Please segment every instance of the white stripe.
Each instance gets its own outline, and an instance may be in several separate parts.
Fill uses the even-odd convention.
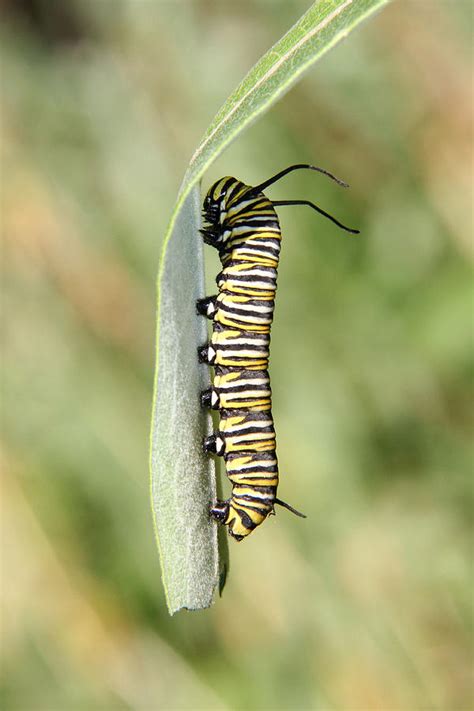
[[[276,270],[272,267],[266,267],[252,268],[246,265],[246,269],[240,269],[233,272],[226,273],[225,268],[222,274],[230,278],[234,276],[242,275],[247,276],[259,276],[271,278],[276,278]]]
[[[232,253],[232,259],[236,260],[245,256],[252,258],[260,256],[273,261],[278,262],[278,255],[269,252],[262,249],[254,249],[247,245],[243,245],[238,247],[233,248]]]
[[[229,313],[224,313],[216,319],[225,325],[230,323],[237,324],[238,329],[244,326],[249,330],[251,330],[251,326],[270,326],[272,322],[272,318],[264,318],[263,316]]]
[[[235,278],[227,278],[225,281],[234,288],[236,287],[250,289],[248,290],[259,289],[268,291],[272,291],[276,290],[276,284],[269,283],[265,282],[254,281],[250,282],[242,280]],[[223,279],[220,283],[223,283]]]
[[[228,209],[228,214],[229,216],[233,215],[237,212],[239,212],[244,208],[256,203],[256,199],[255,196],[246,200],[240,200],[233,206]]]
[[[253,239],[254,231],[251,225],[239,225],[232,228],[231,233],[232,231],[232,239],[234,236],[246,235],[249,239]],[[274,227],[268,227],[269,234],[273,233],[279,235],[282,233],[278,228]]]
[[[255,238],[251,238],[247,238],[247,243],[249,246],[268,247],[268,248],[276,251],[280,251],[280,240],[275,240],[275,242],[270,241],[266,239],[257,237]]]
[[[270,501],[274,501],[274,494],[269,492],[267,493],[252,490],[252,484],[250,482],[247,486],[245,483],[239,483],[235,488],[233,492],[233,496],[239,498],[247,496],[261,500]],[[244,491],[239,492],[239,489],[251,489],[251,491],[246,492]],[[245,501],[247,499],[242,499]]]

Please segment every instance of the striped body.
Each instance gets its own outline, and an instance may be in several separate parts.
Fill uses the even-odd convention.
[[[262,412],[271,410],[271,392],[268,371],[222,368],[217,368],[212,388],[208,391],[210,400],[208,407],[220,410],[237,410]]]
[[[270,338],[268,333],[245,331],[217,326],[216,321],[211,340],[203,357],[204,361],[214,366],[229,367],[255,370],[265,368],[268,363]]]
[[[228,477],[233,487],[230,500],[215,502],[210,511],[214,518],[228,527],[229,533],[237,540],[243,540],[273,512],[276,504],[305,519],[303,514],[277,497],[278,475],[275,433],[271,409],[271,392],[268,370],[271,323],[272,325],[281,239],[281,232],[275,207],[287,205],[307,205],[348,233],[358,234],[360,230],[349,228],[310,200],[280,200],[272,202],[263,194],[264,190],[294,170],[306,169],[320,172],[344,188],[349,186],[324,168],[308,164],[296,164],[288,167],[256,186],[251,187],[232,177],[225,177],[216,182],[207,193],[203,208],[205,226],[201,231],[205,242],[218,250],[222,268],[216,279],[218,295],[197,300],[197,312],[214,321],[211,341],[198,349],[199,360],[215,367],[214,385],[200,395],[202,406],[220,410],[219,430],[204,440],[204,450],[224,457]]]
[[[261,193],[233,178],[227,177],[215,183],[209,191],[204,204],[204,216],[207,223],[202,231],[205,241],[218,249],[223,269],[216,279],[219,295],[198,301],[198,312],[213,320],[213,332],[210,342],[199,349],[199,359],[215,367],[213,386],[202,394],[202,404],[220,411],[219,430],[205,440],[205,450],[224,457],[227,474],[233,487],[230,500],[216,503],[211,510],[213,517],[228,526],[229,533],[239,541],[248,535],[273,512],[278,484],[278,470],[275,434],[271,409],[271,391],[268,371],[270,332],[273,316],[281,236],[279,221],[272,203]]]

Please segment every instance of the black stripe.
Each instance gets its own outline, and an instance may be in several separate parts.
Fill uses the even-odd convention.
[[[248,514],[239,507],[238,502],[236,505],[235,500],[233,495],[231,501],[231,506],[237,511],[240,517],[243,515],[247,517],[251,522],[251,520],[248,516]],[[241,504],[241,506],[245,506],[245,508],[249,509],[257,513],[264,513],[267,507],[265,505],[261,507],[257,507],[254,505]],[[255,524],[251,524],[254,526],[255,528]]]
[[[260,385],[255,385],[253,388],[248,385],[243,384],[237,385],[232,388],[223,388],[217,385],[215,387],[217,391],[218,389],[221,393],[231,395],[248,395],[248,393],[253,392],[260,393],[260,394],[269,392],[268,393],[269,396],[271,392],[271,388],[263,383]]]
[[[256,486],[251,482],[256,481],[260,481],[263,479],[273,479],[278,478],[278,473],[276,470],[272,472],[268,472],[269,476],[265,476],[266,472],[261,472],[259,476],[254,476],[252,471],[248,476],[242,472],[228,472],[228,477],[231,478],[240,475],[243,477],[237,481],[231,482],[236,486],[240,485],[245,486]],[[277,484],[274,485],[275,490],[276,492]]]
[[[226,387],[224,386],[215,385],[216,389],[223,393],[237,394],[244,393],[248,391],[253,390],[257,392],[266,392],[271,393],[270,383],[257,384],[253,386],[247,385],[243,383],[239,384],[237,380],[233,386],[230,385]]]
[[[273,479],[277,473],[277,465],[272,465],[272,468],[255,467],[251,469],[245,470],[230,470],[229,476],[241,475],[245,477],[245,481],[259,480],[264,479]],[[271,476],[261,476],[266,474],[271,474]],[[235,486],[236,485],[241,482],[234,482]],[[258,476],[254,475],[256,474],[261,474]],[[254,483],[250,485],[255,486]]]
[[[262,499],[257,497],[253,497],[249,495],[232,494],[232,498],[234,502],[242,502],[245,506],[246,502],[249,502],[262,505],[264,507],[273,507],[274,497],[270,497]]]
[[[268,414],[264,413],[254,413],[244,418],[243,422],[255,422],[261,420],[265,421],[269,419]],[[235,416],[234,412],[226,417],[225,412],[223,409],[221,417],[221,420],[233,419]]]
[[[244,393],[251,389],[250,386],[243,384],[239,385],[237,384],[233,387],[229,387],[223,388],[225,387],[216,386],[216,388],[222,392],[231,393]],[[252,389],[256,391],[270,391],[269,385],[263,384],[259,385],[255,385]]]
[[[236,178],[230,177],[224,184],[221,190],[221,194],[227,202],[229,191],[230,193],[235,189],[240,187],[241,183]]]
[[[265,494],[273,495],[275,493],[277,486],[275,485],[263,486],[265,485],[251,485],[251,487],[250,487],[253,491]],[[245,484],[234,484],[234,487],[243,486],[248,486]]]
[[[226,191],[227,193],[225,197],[227,211],[232,206],[233,194],[240,191],[243,185],[239,180],[233,179],[234,182],[230,185]],[[243,198],[241,197],[237,200],[237,204]]]
[[[229,396],[227,400],[229,404],[233,404],[235,408],[244,403],[249,403],[248,407],[252,407],[253,400],[256,403],[266,399],[270,400],[270,397],[266,398],[260,395],[261,396],[246,396],[238,398],[233,397]]]
[[[227,273],[221,272],[216,279],[217,284],[227,281],[241,282],[245,284],[250,284],[256,281],[276,287],[276,276],[256,274],[245,274],[241,272],[231,273]],[[275,272],[274,268],[261,266],[260,265],[259,270],[271,271]],[[264,290],[264,287],[256,286],[255,288]],[[228,289],[220,291],[226,291],[229,293],[234,293]],[[252,267],[249,266],[248,271],[252,272]]]
[[[244,298],[244,301],[239,301],[238,304],[251,306],[252,307],[258,307],[263,306],[267,307],[274,308],[274,298],[264,299],[260,299],[256,297],[242,297],[238,294],[239,298]],[[218,309],[219,304],[223,304],[228,303],[225,301],[226,297],[230,298],[234,298],[237,296],[232,292],[227,291],[229,290],[222,290],[219,294],[216,300],[216,305]],[[233,301],[231,305],[234,305]]]
[[[262,235],[258,230],[256,233],[254,226],[252,225],[245,231],[245,225],[239,225],[239,233],[233,236],[229,237],[228,242],[238,239],[252,237],[252,242],[261,239],[266,241],[271,240],[276,246],[281,244],[281,239],[272,236],[272,234],[276,234],[281,235],[280,229],[274,230],[273,229],[269,232],[262,233]],[[235,227],[232,229],[236,229]]]
[[[248,441],[244,439],[238,443],[233,444],[236,447],[238,447],[238,451],[243,454],[249,451],[255,451],[256,446],[265,442],[261,440],[250,440]]]
[[[245,287],[248,282],[259,282],[264,284],[266,286],[260,286],[256,284],[253,288],[258,289],[264,289],[274,291],[276,288],[276,276],[256,274],[252,272],[252,268],[248,267],[245,271],[251,273],[237,272],[221,273],[216,281],[218,283],[226,281],[230,282],[231,280],[241,286],[241,281]],[[265,270],[267,271],[273,268],[260,265],[260,270]],[[232,291],[226,290],[230,293],[237,293],[233,291],[235,287],[231,286]]]
[[[262,365],[268,364],[269,358],[263,356],[258,358],[254,356],[221,355],[220,359],[215,359],[224,361],[228,363],[232,362],[235,368],[239,368],[243,365],[250,365],[255,364],[256,367],[260,367]]]
[[[248,530],[251,531],[255,529],[257,524],[252,521],[246,512],[233,505],[231,500],[231,505],[233,510],[239,517],[243,526]],[[251,506],[250,508],[253,510]],[[257,512],[261,513],[260,511]]]
[[[241,214],[241,215],[230,218],[227,227],[231,232],[238,229],[238,233],[230,236],[229,241],[233,237],[239,238],[241,234],[250,233],[257,238],[262,237],[266,234],[272,235],[273,234],[281,236],[281,232],[278,224],[269,215],[260,215],[257,219],[249,218],[249,216]]]
[[[241,373],[242,377],[253,378],[265,378],[269,379],[268,369],[251,370],[247,369],[240,369],[238,373]],[[220,375],[224,375],[228,373],[232,369],[221,366],[216,370],[216,374]]]
[[[253,215],[249,214],[252,209],[250,205],[246,205],[241,211],[234,211],[234,214],[228,218],[228,226],[232,228],[249,227],[255,226],[278,230],[280,233],[280,227],[276,213],[265,214],[266,210]]]
[[[233,340],[242,339],[251,341],[262,340],[268,344],[270,341],[270,333],[264,333],[260,334],[244,329],[231,329],[217,322],[213,331],[213,335],[221,335],[227,332],[225,339]]]
[[[276,459],[275,451],[271,452],[270,450],[265,452],[257,453],[251,453],[245,457],[250,459],[250,463],[254,461],[260,462],[261,460],[270,459]],[[228,459],[231,463],[235,459],[240,459],[243,455],[239,453],[231,453],[228,455]]]
[[[257,240],[250,241],[245,236],[246,235],[239,235],[229,240],[229,244],[234,248],[244,248],[251,250],[257,250],[261,252],[267,252],[275,258],[279,258],[280,246],[279,241],[269,238],[264,240],[263,236],[261,241]],[[269,241],[277,243],[273,246],[268,244]]]
[[[260,334],[255,332],[249,331],[244,332],[239,329],[230,329],[217,322],[217,324],[222,330],[215,329],[211,338],[216,337],[215,345],[234,345],[235,347],[244,345],[246,344],[239,344],[234,341],[241,340],[248,341],[249,347],[261,348],[265,347],[269,347],[270,341],[270,333],[264,333]],[[228,333],[224,338],[224,342],[222,343],[217,342],[218,335],[222,341],[222,335],[226,330]],[[253,341],[263,341],[263,343],[253,343]]]
[[[251,308],[247,310],[235,308],[234,304],[228,304],[220,300],[216,315],[217,318],[218,311],[223,311],[226,313],[237,316],[244,316],[249,319],[254,318],[259,321],[266,320],[272,320],[273,308],[269,309],[266,313],[256,312],[254,313]]]
[[[244,417],[243,422],[239,424],[245,423],[261,421],[265,421],[270,419],[267,413],[249,413],[248,416]],[[221,421],[225,421],[228,419],[232,419],[235,417],[235,413],[232,413],[226,416],[225,410],[221,410]]]
[[[281,250],[281,234],[279,229],[274,229],[259,223],[253,226],[249,226],[245,224],[236,225],[232,230],[226,241],[222,256],[228,257],[233,248],[240,240],[244,240],[247,244],[257,244],[261,243],[264,248],[276,249],[278,252],[278,257]],[[239,232],[233,232],[238,228]]]
[[[228,209],[234,208],[232,209],[238,208],[239,203],[247,202],[247,205],[242,205],[242,209],[248,209],[254,211],[260,209],[269,203],[269,201],[262,192],[260,195],[252,195],[250,187],[246,192],[242,193],[236,201],[231,195],[228,199]],[[240,183],[239,187],[243,187],[243,183]],[[238,215],[238,212],[234,213]]]

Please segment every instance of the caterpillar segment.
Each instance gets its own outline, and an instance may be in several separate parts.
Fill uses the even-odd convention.
[[[225,501],[216,501],[210,509],[211,517],[228,527],[229,534],[237,540],[245,538],[273,512],[276,503],[300,516],[304,516],[276,496],[279,478],[275,432],[271,408],[271,391],[268,371],[270,334],[273,318],[281,242],[281,231],[275,206],[294,204],[308,205],[349,232],[358,232],[346,227],[312,203],[305,201],[270,201],[262,191],[291,171],[305,168],[323,173],[341,185],[345,184],[323,169],[304,164],[289,167],[256,187],[249,186],[232,177],[226,176],[214,183],[206,195],[203,206],[204,226],[201,232],[205,243],[217,249],[223,269],[216,277],[218,294],[197,301],[197,312],[212,321],[212,338],[198,349],[198,359],[215,367],[213,386],[201,393],[202,406],[220,411],[219,429],[203,441],[204,451],[224,458],[227,474],[232,486],[231,497]]]
[[[271,411],[255,412],[246,413],[242,411],[235,412],[231,411],[221,411],[219,429],[211,435],[204,439],[204,452],[226,457],[230,454],[244,454],[250,452],[256,453],[269,451],[274,453],[275,447],[275,433]]]
[[[225,455],[235,453],[275,451],[275,433],[271,411],[246,413],[221,411],[218,435],[223,441],[224,445],[221,453]]]
[[[260,298],[254,298],[238,294],[234,294],[223,289],[219,294],[215,302],[215,310],[213,317],[214,322],[228,328],[266,333],[270,332],[273,317],[274,305],[274,297]]]
[[[198,349],[199,361],[215,366],[258,370],[267,369],[269,354],[270,337],[269,333],[240,331],[235,329],[228,329],[219,327],[214,329],[210,342],[206,343]]]
[[[271,407],[271,391],[268,371],[248,370],[235,370],[218,368],[216,372],[212,387],[201,393],[201,406],[217,410],[269,411]]]
[[[248,535],[270,515],[274,512],[278,482],[278,466],[274,449],[272,451],[254,452],[250,454],[244,454],[232,452],[224,454],[227,474],[232,484],[232,496],[230,500],[216,503],[211,509],[211,514],[215,519],[228,526],[229,534],[239,541]]]
[[[217,286],[221,291],[258,298],[274,298],[276,290],[276,270],[270,271],[266,270],[260,266],[254,266],[245,264],[232,264],[232,271],[225,270],[219,273],[216,279]]]

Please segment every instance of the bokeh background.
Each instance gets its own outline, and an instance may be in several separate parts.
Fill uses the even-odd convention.
[[[304,522],[283,511],[241,546],[231,542],[231,574],[223,597],[208,611],[167,616],[149,506],[148,437],[153,376],[155,280],[162,238],[188,160],[216,110],[250,67],[306,9],[309,2],[93,0],[7,2],[3,4],[2,99],[4,278],[3,537],[2,708],[23,711],[198,709],[460,710],[473,709],[471,603],[470,375],[471,151],[472,102],[470,73],[472,5],[462,0],[405,0],[389,6],[323,59],[295,88],[226,152],[208,173],[204,187],[224,173],[257,183],[291,163],[311,160],[350,182],[346,192],[317,174],[294,174],[270,191],[275,199],[307,197],[362,231],[359,238],[350,237],[305,208],[281,208],[284,237],[271,365],[282,480],[280,496],[308,514]],[[209,285],[218,265],[209,257]]]

